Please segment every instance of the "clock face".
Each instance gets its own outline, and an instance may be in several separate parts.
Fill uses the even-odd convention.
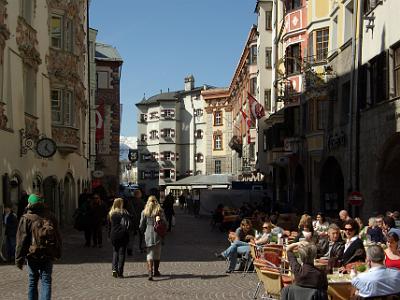
[[[36,149],[38,154],[43,157],[47,158],[52,157],[55,153],[57,149],[56,144],[52,139],[46,138],[42,138],[37,142]]]

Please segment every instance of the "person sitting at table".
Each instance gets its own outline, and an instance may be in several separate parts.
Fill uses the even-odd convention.
[[[318,235],[314,230],[311,221],[307,222],[309,223],[302,224],[300,228],[299,227],[299,232],[294,241],[295,242],[302,241],[304,240],[308,242],[313,242],[311,243],[317,244],[318,240]]]
[[[344,249],[344,242],[341,237],[339,225],[333,223],[329,225],[328,232],[328,239],[320,239],[318,246],[319,246],[319,253],[321,253],[321,259],[326,259],[330,260],[334,267],[336,265],[342,260]]]
[[[388,234],[387,239],[387,247],[388,247],[385,251],[385,266],[389,268],[395,268],[400,270],[400,255],[398,247],[399,237],[396,233],[392,232]]]
[[[384,241],[384,237],[381,228],[377,226],[376,218],[372,217],[370,217],[368,222],[368,226],[366,232],[366,234],[367,240],[369,236],[369,238],[371,242],[377,243],[381,243]]]
[[[237,260],[237,255],[240,254],[246,257],[250,252],[250,248],[248,242],[252,239],[254,239],[255,233],[254,228],[253,230],[251,221],[247,219],[242,219],[240,226],[235,232],[235,237],[233,241],[230,246],[226,250],[221,253],[215,253],[215,257],[225,259],[229,258],[229,266],[225,273],[232,273],[235,268]]]
[[[385,254],[381,246],[373,245],[367,248],[367,256],[366,261],[368,265],[369,269],[368,271],[361,273],[352,279],[352,284],[357,290],[356,294],[361,297],[367,298],[368,297],[374,297],[391,295],[400,293],[400,272],[395,269],[386,268],[384,264]]]
[[[396,233],[399,238],[400,236],[400,229],[396,228],[395,224],[395,220],[391,217],[387,217],[389,216],[383,218],[383,227],[382,225],[384,235],[387,241],[388,234],[391,233]]]
[[[365,251],[364,246],[362,240],[358,237],[359,229],[358,223],[354,219],[350,219],[344,222],[344,229],[346,237],[346,241],[345,243],[342,264],[345,265],[349,263],[360,261],[365,261]]]
[[[316,220],[312,222],[314,230],[314,231],[318,233],[318,235],[325,235],[328,230],[329,224],[329,222],[327,222],[324,214],[320,212],[318,214],[317,212]]]
[[[313,244],[304,241],[299,242],[288,245],[286,249],[290,267],[294,276],[294,281],[296,285],[303,287],[317,289],[321,289],[326,291],[328,287],[328,282],[326,273],[319,269],[314,266],[314,260],[317,254],[317,247]],[[296,247],[298,249],[298,253],[302,264],[299,263],[293,251]]]
[[[259,237],[257,237],[251,241],[257,245],[262,245],[267,244],[270,242],[271,232],[273,228],[273,227],[272,223],[268,222],[264,222],[262,226],[262,235]]]

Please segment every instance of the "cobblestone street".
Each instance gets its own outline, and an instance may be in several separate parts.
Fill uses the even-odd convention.
[[[226,263],[215,259],[213,253],[217,250],[222,250],[227,246],[226,235],[216,230],[211,232],[208,219],[197,219],[190,215],[180,213],[178,207],[176,220],[177,225],[167,239],[163,248],[160,270],[162,277],[157,278],[152,282],[147,280],[147,275],[145,263],[145,254],[140,254],[135,243],[136,248],[135,254],[131,257],[127,257],[124,280],[111,277],[111,246],[107,239],[102,249],[83,248],[83,234],[76,231],[70,231],[64,235],[64,254],[62,260],[55,264],[53,276],[53,299],[250,299],[257,283],[255,273],[248,274],[244,277],[240,273],[225,275]],[[1,264],[0,269],[0,299],[27,299],[27,277],[26,266],[22,272],[14,266]]]

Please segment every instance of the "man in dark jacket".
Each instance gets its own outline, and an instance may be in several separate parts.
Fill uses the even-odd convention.
[[[174,211],[174,205],[175,199],[171,191],[166,197],[163,203],[163,207],[166,218],[168,222],[168,231],[171,231],[172,227],[172,219],[175,214]]]
[[[344,242],[341,237],[340,230],[339,226],[333,222],[329,227],[328,232],[328,239],[321,239],[318,246],[320,255],[322,259],[328,259],[332,260],[332,264],[337,265],[337,263],[341,261],[343,256],[344,248]]]
[[[51,299],[51,288],[53,264],[53,260],[61,258],[61,236],[58,227],[57,221],[53,214],[45,207],[44,199],[40,196],[35,194],[31,194],[28,199],[27,213],[22,216],[18,227],[16,245],[15,264],[21,271],[26,260],[29,277],[28,299],[38,299],[38,282],[41,278],[41,299]],[[40,231],[34,229],[39,227],[43,223],[42,229],[46,229],[46,236],[39,236],[46,239],[52,237],[52,247],[43,247],[42,244],[32,237]]]

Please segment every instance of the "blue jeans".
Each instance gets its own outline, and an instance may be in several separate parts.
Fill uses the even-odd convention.
[[[250,251],[250,247],[247,242],[238,241],[234,241],[231,245],[230,247],[229,247],[224,251],[222,253],[224,257],[229,258],[230,263],[229,264],[229,270],[234,270],[236,265],[237,259],[237,255],[240,254],[246,257],[248,257]]]
[[[51,300],[51,293],[52,273],[53,265],[52,261],[48,260],[43,261],[39,260],[28,259],[28,267],[29,281],[28,300],[39,300],[38,293],[38,284],[39,278],[41,281],[41,295],[40,300]]]

